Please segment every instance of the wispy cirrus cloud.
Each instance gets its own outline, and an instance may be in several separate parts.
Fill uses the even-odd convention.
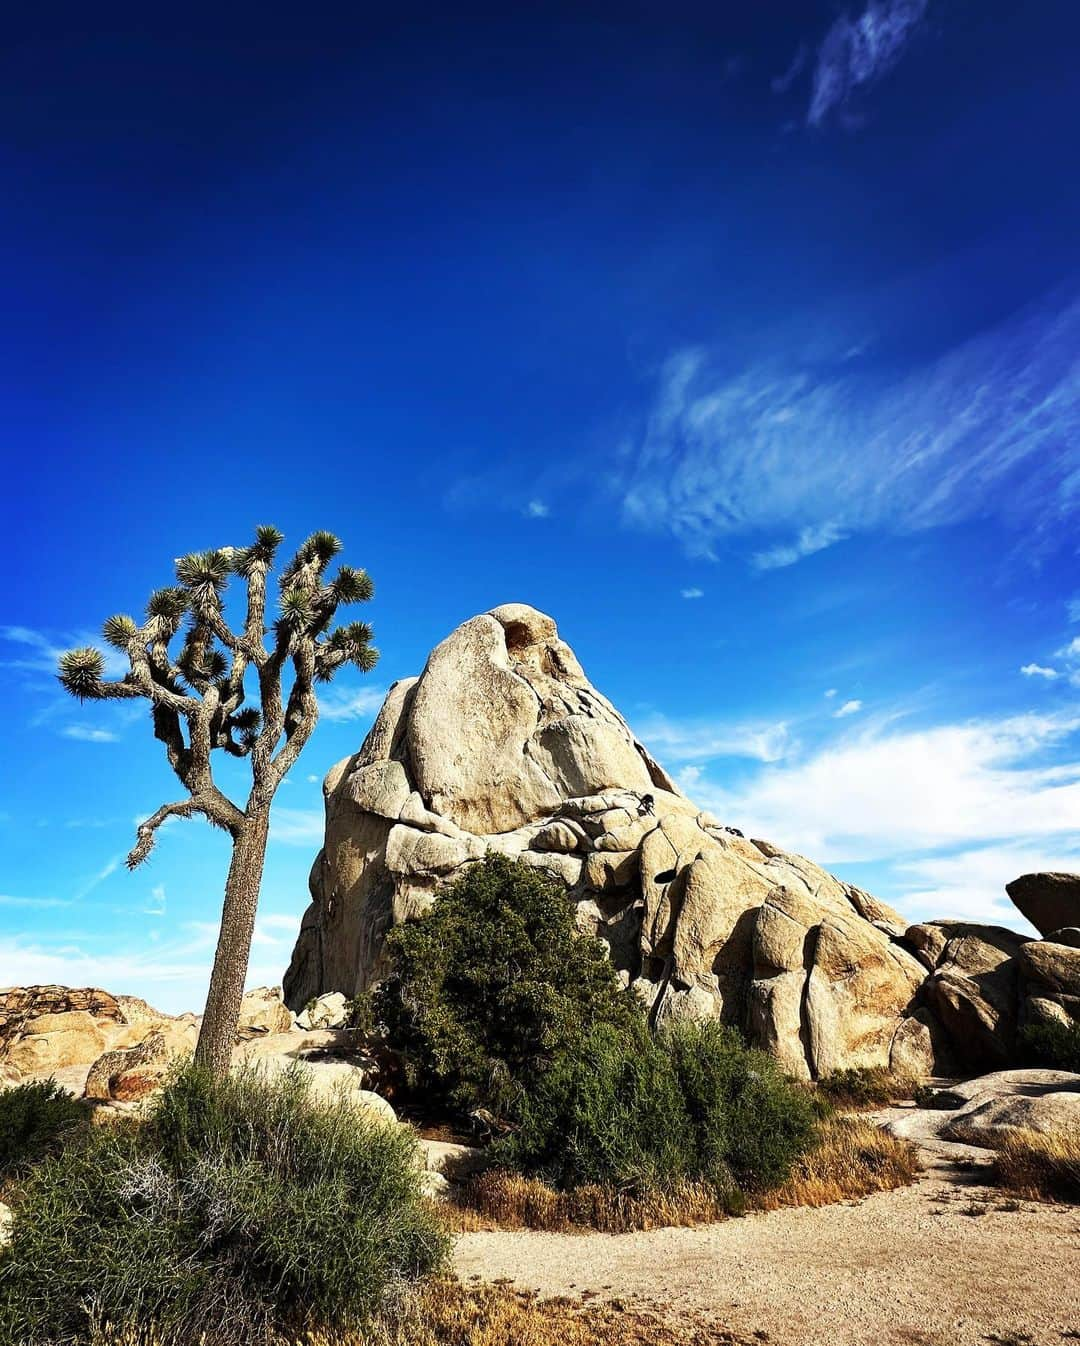
[[[696,719],[676,720],[653,713],[634,725],[636,735],[660,759],[679,765],[720,757],[744,758],[768,763],[777,761],[791,752],[794,745],[791,731],[787,722],[733,722]]]
[[[1059,674],[1057,670],[1051,667],[1032,662],[1021,666],[1020,672],[1023,676],[1031,678],[1035,677],[1047,680],[1054,680],[1058,678]]]
[[[733,372],[721,368],[704,348],[683,349],[666,362],[640,439],[622,458],[615,480],[626,525],[673,534],[691,555],[713,556],[719,544],[748,542],[754,569],[768,570],[790,565],[855,535],[875,530],[900,535],[994,513],[1049,536],[1080,497],[1080,300],[1073,298],[1028,309],[901,378],[863,373],[846,364],[825,371],[769,365]]]
[[[58,637],[57,633],[18,625],[0,625],[0,640],[22,648],[18,652],[8,651],[0,662],[0,666],[55,676],[60,655],[68,649],[87,646],[101,648],[105,661],[106,676],[119,677],[127,670],[127,662],[120,653],[104,646],[99,636],[84,630],[67,633]]]
[[[345,721],[372,716],[377,713],[386,695],[386,689],[378,686],[356,688],[344,686],[333,685],[320,691],[319,700],[319,714],[321,719],[332,721]]]
[[[109,743],[119,741],[119,736],[112,731],[82,724],[74,724],[63,727],[60,731],[62,736],[75,740],[94,743]]]
[[[1040,841],[1076,848],[1076,821],[1080,813],[1080,714],[1029,715],[908,729],[886,721],[844,736],[807,754],[796,753],[765,766],[733,789],[700,780],[694,796],[728,822],[827,864],[916,858],[922,852],[1007,843],[1038,851]]]
[[[811,96],[806,118],[808,125],[820,128],[834,121],[855,126],[859,120],[852,107],[853,100],[894,68],[924,18],[928,0],[871,0],[865,10],[854,19],[846,14],[840,16],[829,29],[819,48],[813,74]]]

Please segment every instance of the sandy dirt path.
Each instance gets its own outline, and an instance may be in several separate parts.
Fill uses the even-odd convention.
[[[783,1210],[693,1229],[669,1229],[622,1235],[499,1232],[462,1235],[454,1261],[461,1280],[504,1278],[546,1296],[592,1293],[694,1321],[709,1320],[743,1334],[763,1333],[774,1346],[962,1346],[995,1342],[1021,1346],[1066,1346],[1080,1339],[1080,1208],[1024,1203],[1012,1210],[998,1192],[981,1185],[979,1167],[963,1163],[980,1152],[940,1144],[924,1152],[925,1176],[911,1187],[831,1208]]]

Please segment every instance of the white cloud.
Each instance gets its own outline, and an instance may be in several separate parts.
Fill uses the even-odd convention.
[[[109,859],[100,870],[87,881],[83,885],[74,895],[75,900],[79,901],[87,896],[118,870],[122,856],[116,855]]]
[[[927,0],[871,0],[864,12],[853,20],[846,13],[836,20],[828,31],[818,52],[807,119],[809,125],[821,127],[834,118],[852,125],[849,107],[854,96],[878,81],[895,66],[927,8]]]
[[[739,757],[764,762],[776,762],[793,750],[793,745],[788,725],[784,722],[772,723],[734,723],[697,720],[673,721],[663,716],[653,715],[635,727],[636,736],[659,757],[679,764],[719,757]]]
[[[64,736],[76,740],[95,743],[118,742],[118,735],[108,730],[79,724],[65,726],[60,732]]]
[[[844,718],[857,713],[862,709],[863,703],[860,699],[852,699],[844,702],[834,713],[834,718]]]
[[[787,567],[810,555],[826,549],[845,538],[845,534],[834,522],[828,521],[822,524],[801,529],[795,541],[789,544],[780,545],[753,554],[751,562],[755,569],[766,570]]]
[[[210,923],[199,923],[191,938],[169,944],[154,942],[151,948],[115,948],[106,953],[97,953],[70,942],[53,946],[43,941],[0,936],[0,967],[18,969],[20,984],[52,984],[105,987],[113,993],[140,995],[165,1012],[201,1011],[205,1001],[218,927]],[[276,947],[261,958],[257,949],[247,976],[246,986],[279,985],[284,967],[280,948]]]
[[[166,910],[166,891],[163,884],[158,884],[151,891],[149,905],[143,909],[145,914],[158,917],[164,917]]]
[[[666,363],[640,443],[618,461],[616,480],[625,524],[674,535],[691,555],[714,556],[717,544],[748,538],[759,570],[785,566],[848,537],[873,531],[902,535],[993,513],[1027,529],[1030,541],[1059,529],[1080,495],[1080,300],[1018,314],[903,377],[890,377],[843,363],[830,372],[762,364],[733,374],[701,349],[682,350]]]
[[[1049,680],[1055,679],[1059,676],[1058,671],[1050,667],[1043,666],[1036,663],[1030,663],[1020,667],[1020,673],[1027,677],[1037,677]]]
[[[947,856],[937,855],[903,861],[894,868],[904,890],[903,901],[905,908],[916,916],[995,923],[1034,933],[1005,893],[1003,885],[1021,874],[1041,870],[1070,872],[1080,870],[1080,848],[1064,839],[1053,849],[1013,843],[993,844],[963,850]]]
[[[59,658],[66,650],[90,646],[98,647],[104,656],[106,676],[112,678],[122,676],[128,669],[128,662],[121,653],[103,645],[99,636],[84,630],[71,633],[59,640],[49,633],[19,625],[0,625],[0,639],[23,647],[29,652],[22,656],[0,661],[0,665],[55,676]]]
[[[322,845],[325,821],[323,809],[307,810],[275,806],[271,814],[270,840],[284,844],[306,847],[316,849]]]
[[[36,897],[0,894],[0,906],[8,906],[32,908],[50,908],[71,906],[70,900],[47,897]]]
[[[1075,623],[1080,622],[1080,595],[1067,600],[1066,605],[1069,623]]]
[[[834,688],[830,688],[825,691],[824,696],[827,698],[834,698],[838,693],[838,689]]]
[[[806,44],[800,44],[793,57],[788,67],[780,76],[774,77],[771,81],[772,92],[779,94],[787,92],[795,82],[806,65],[808,54]]]
[[[1080,717],[1063,715],[1025,715],[1010,718],[913,730],[870,727],[811,754],[768,765],[736,788],[700,787],[694,796],[728,822],[827,864],[916,858],[922,852],[1008,843],[1038,850],[1038,843],[1075,838],[1080,810],[1080,745],[1075,743]],[[1050,767],[1044,763],[1048,752],[1070,746],[1069,760]]]
[[[379,710],[386,695],[386,689],[381,687],[369,687],[355,688],[332,686],[319,693],[319,714],[322,719],[337,722],[373,716]]]
[[[682,599],[691,600],[700,599],[704,597],[704,590],[694,587],[690,588],[685,588],[680,591]]]
[[[550,513],[550,508],[542,499],[534,498],[528,502],[523,511],[527,517],[535,519],[541,519],[549,517]]]

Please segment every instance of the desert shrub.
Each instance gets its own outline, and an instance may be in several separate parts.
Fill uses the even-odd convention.
[[[670,1056],[650,1034],[643,1018],[623,1027],[600,1023],[587,1030],[573,1051],[564,1052],[526,1090],[520,1102],[518,1130],[492,1147],[493,1162],[538,1177],[559,1189],[571,1189],[588,1183],[637,1192],[671,1185],[691,1176],[695,1151],[694,1134]]]
[[[316,1103],[298,1071],[267,1080],[249,1072],[219,1084],[191,1065],[181,1067],[144,1125],[99,1129],[39,1165],[28,1182],[16,1211],[12,1242],[0,1263],[0,1339],[2,1343],[86,1340],[104,1322],[120,1329],[152,1327],[164,1341],[205,1341],[206,1346],[261,1345],[310,1327],[349,1328],[369,1320],[395,1286],[440,1267],[448,1246],[421,1194],[411,1133],[366,1118],[343,1103]]]
[[[85,1103],[76,1099],[53,1080],[20,1084],[0,1093],[0,1181],[23,1177],[35,1165],[86,1126],[90,1111]]]
[[[690,1119],[694,1142],[693,1175],[723,1186],[732,1179],[745,1190],[762,1190],[785,1180],[795,1159],[809,1147],[814,1131],[815,1109],[807,1091],[787,1079],[770,1056],[747,1046],[735,1030],[712,1021],[674,1025],[661,1036],[661,1046],[670,1056],[679,1088]]]
[[[420,920],[395,927],[385,940],[389,972],[374,998],[374,1018],[403,1063],[406,1088],[426,1101],[460,1113],[482,1106],[501,1116],[512,1114],[524,1085],[580,1039],[582,1032],[598,1022],[633,1028],[643,1017],[634,994],[621,990],[600,941],[576,936],[572,908],[561,885],[522,863],[495,854],[467,868],[456,881],[437,896],[431,910]]]
[[[912,1098],[916,1090],[916,1082],[908,1076],[899,1074],[882,1067],[846,1067],[817,1081],[817,1087],[836,1107],[856,1109],[885,1106],[895,1100]]]
[[[1022,1029],[1020,1035],[1020,1049],[1022,1058],[1027,1064],[1080,1073],[1080,1021],[1068,1025],[1059,1023],[1031,1024]]]

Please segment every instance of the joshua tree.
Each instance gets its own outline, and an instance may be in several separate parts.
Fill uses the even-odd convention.
[[[111,616],[103,627],[103,640],[127,656],[131,670],[118,680],[106,680],[104,654],[91,647],[65,652],[59,662],[59,678],[65,689],[80,700],[149,699],[154,733],[188,796],[164,805],[140,825],[126,865],[133,870],[150,855],[158,828],[169,819],[199,815],[230,834],[233,850],[225,890],[222,919],[196,1059],[219,1077],[227,1072],[243,994],[268,835],[270,806],[277,788],[296,761],[317,723],[316,682],[328,682],[346,662],[370,672],[378,659],[369,625],[359,622],[330,629],[339,605],[370,600],[374,588],[366,572],[342,565],[329,581],[324,572],[342,545],[333,534],[318,531],[305,541],[280,576],[280,617],[266,630],[267,578],[283,535],[274,527],[258,527],[253,545],[194,553],[176,561],[177,585],[152,592],[143,625],[126,615]],[[252,785],[243,809],[231,801],[214,782],[211,757],[214,748],[250,762]],[[226,624],[222,603],[231,573],[246,581],[246,620],[236,632]],[[245,677],[250,669],[257,680],[260,707],[245,705]],[[186,622],[182,647],[174,659],[168,647]]]

